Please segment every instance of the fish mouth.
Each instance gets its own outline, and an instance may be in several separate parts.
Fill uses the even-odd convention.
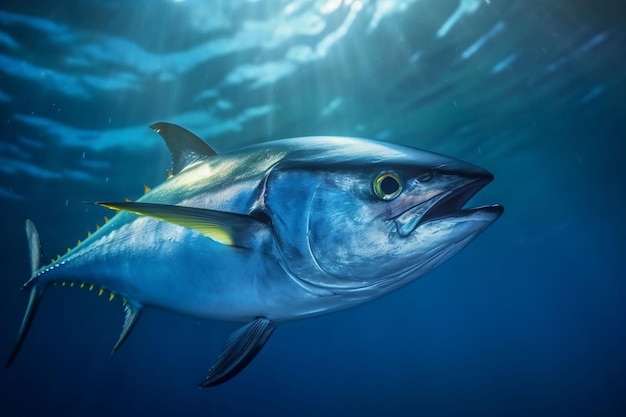
[[[399,233],[403,238],[409,235],[417,228],[427,223],[453,218],[463,218],[475,215],[486,215],[490,223],[496,220],[502,213],[504,209],[501,205],[482,206],[478,207],[464,208],[465,204],[480,190],[493,180],[493,175],[489,173],[478,178],[470,179],[466,182],[450,190],[444,191],[424,202],[409,209],[394,219]]]

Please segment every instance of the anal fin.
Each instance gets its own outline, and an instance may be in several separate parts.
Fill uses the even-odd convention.
[[[242,327],[231,335],[222,348],[221,352],[215,365],[211,368],[207,377],[200,385],[200,387],[209,387],[218,385],[227,381],[243,370],[259,352],[267,341],[275,329],[275,323],[266,317],[260,317]]]
[[[123,343],[136,323],[139,317],[142,310],[141,306],[128,302],[124,306],[125,318],[122,330],[117,342],[114,346],[111,353],[115,352]]]

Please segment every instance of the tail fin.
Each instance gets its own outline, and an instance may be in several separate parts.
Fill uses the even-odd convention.
[[[43,258],[41,249],[39,236],[34,224],[30,219],[26,219],[26,224],[25,228],[28,242],[31,266],[31,279],[26,283],[22,289],[26,289],[31,286],[29,300],[15,345],[5,365],[5,369],[9,367],[17,355],[22,345],[43,294],[45,287],[40,285],[33,279],[35,272],[39,270],[42,264]]]

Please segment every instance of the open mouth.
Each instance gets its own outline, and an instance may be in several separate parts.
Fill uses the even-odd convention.
[[[468,208],[462,208],[475,194],[492,180],[492,176],[487,177],[479,178],[462,186],[442,193],[408,210],[395,219],[398,231],[401,236],[406,237],[418,227],[426,223],[453,217],[461,217],[477,211],[482,211],[499,215],[503,212],[503,207],[498,205]]]
[[[430,207],[421,217],[417,225],[418,226],[427,222],[450,217],[461,214],[464,211],[473,209],[463,209],[463,207],[474,195],[488,183],[492,179],[481,179],[438,196],[433,199],[437,200]]]

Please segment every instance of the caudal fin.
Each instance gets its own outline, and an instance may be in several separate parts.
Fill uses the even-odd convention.
[[[22,289],[28,289],[30,286],[30,295],[29,300],[22,322],[15,345],[5,365],[5,369],[9,367],[17,355],[22,345],[43,294],[45,287],[39,284],[34,278],[35,272],[39,270],[42,264],[43,258],[39,236],[34,224],[30,219],[26,219],[26,226],[25,226],[29,248],[29,252],[31,265],[31,279],[26,283]]]

